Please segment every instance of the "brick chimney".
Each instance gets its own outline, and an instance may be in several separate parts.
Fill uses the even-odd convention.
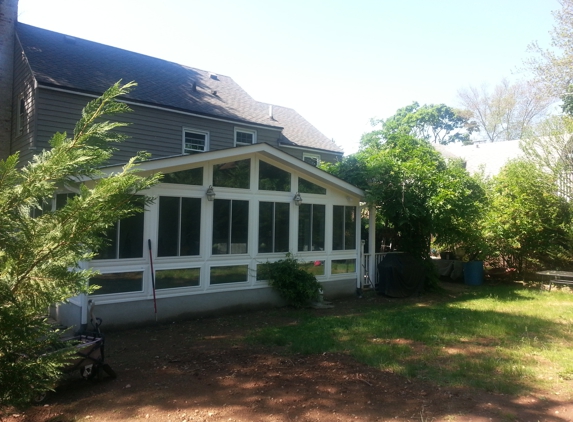
[[[13,81],[14,59],[15,27],[17,20],[18,0],[0,0],[0,159],[6,159],[10,153],[11,133],[12,101],[12,91]]]

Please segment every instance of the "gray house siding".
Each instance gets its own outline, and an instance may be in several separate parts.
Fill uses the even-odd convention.
[[[324,162],[336,163],[341,160],[342,154],[337,154],[330,152],[322,150],[310,149],[311,148],[305,149],[298,147],[280,146],[279,149],[301,160],[302,160],[305,153],[316,155],[320,156],[320,160]]]
[[[324,151],[318,151],[320,152],[316,152],[320,155],[322,161],[333,163],[335,163],[341,160],[342,156],[342,154],[336,154]],[[314,152],[309,150],[310,154]]]
[[[14,62],[13,58],[15,42],[15,30],[14,26],[17,19],[17,1],[0,1],[0,159],[5,159],[10,153],[12,117],[13,99],[12,97],[13,87]]]
[[[30,69],[21,48],[15,48],[14,59],[14,79],[12,95],[12,113],[11,138],[10,155],[19,151],[21,162],[26,162],[33,156],[33,140],[36,123],[36,91],[34,88],[34,80]],[[21,122],[22,131],[20,131],[18,125],[21,99],[23,98],[26,112]]]
[[[85,106],[86,101],[76,96],[63,93],[57,93],[39,88],[37,94],[37,105],[36,109],[37,115],[37,121],[35,139],[36,150],[40,150],[49,148],[48,142],[55,132],[61,133],[65,132],[70,136],[72,135],[75,125],[81,116],[81,109]]]
[[[233,147],[235,128],[257,130],[257,143],[267,143],[277,148],[280,135],[280,130],[201,117],[149,107],[130,104],[133,112],[114,117],[117,120],[131,124],[120,131],[129,137],[115,154],[111,164],[117,164],[125,162],[139,151],[146,151],[152,154],[153,158],[173,156],[182,154],[183,148],[183,129],[192,129],[209,132],[209,150],[213,151]],[[76,94],[50,89],[40,88],[38,96],[38,119],[36,145],[39,150],[49,147],[48,141],[54,133],[66,131],[70,136],[75,124],[80,117],[82,108],[93,98],[85,95]],[[302,151],[295,149],[283,149],[288,153],[302,159]]]

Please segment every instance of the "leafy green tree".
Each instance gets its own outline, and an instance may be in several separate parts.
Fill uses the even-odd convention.
[[[103,116],[129,111],[125,104],[116,101],[117,97],[126,94],[136,84],[130,83],[122,86],[118,83],[87,105],[70,138],[64,133],[56,133],[50,141],[51,149],[42,152],[20,168],[18,155],[12,155],[0,164],[0,406],[24,404],[37,394],[52,388],[70,354],[60,341],[61,332],[52,329],[45,316],[48,307],[82,293],[90,293],[89,280],[94,272],[78,268],[80,261],[89,260],[104,243],[104,232],[118,220],[140,212],[149,199],[136,193],[149,188],[158,181],[158,176],[141,177],[136,174],[136,162],[146,156],[142,153],[128,162],[121,172],[104,177],[98,168],[106,163],[113,153],[112,145],[125,137],[113,131],[125,124],[102,120]],[[77,194],[62,207],[54,210],[47,206],[61,189],[74,190]]]
[[[407,134],[419,139],[424,139],[434,143],[446,144],[457,141],[464,142],[468,142],[471,134],[478,130],[476,123],[470,120],[470,116],[466,112],[452,108],[444,104],[434,105],[424,105],[420,106],[418,102],[413,102],[412,104],[397,110],[396,114],[386,120],[373,121],[374,124],[381,123],[383,128],[377,133],[380,137],[385,138],[397,133]]]
[[[571,117],[573,117],[573,85],[569,85],[566,90],[566,92],[561,95],[562,104],[561,106],[563,113]]]
[[[366,190],[368,203],[376,207],[384,222],[398,233],[401,250],[406,251],[419,258],[428,258],[432,236],[441,244],[456,245],[474,240],[470,229],[474,221],[479,218],[485,199],[485,194],[480,184],[467,173],[459,161],[446,161],[428,141],[397,131],[386,139],[377,143],[371,141],[356,154],[345,158],[337,164],[325,167],[326,170]]]
[[[543,171],[534,163],[527,160],[514,160],[507,164],[498,175],[493,178],[488,193],[490,200],[484,226],[485,238],[497,255],[510,267],[516,268],[520,274],[540,268],[550,268],[563,267],[570,264],[571,236],[571,207],[564,197],[557,195],[555,175]]]

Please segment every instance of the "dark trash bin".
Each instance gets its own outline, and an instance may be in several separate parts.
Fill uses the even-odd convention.
[[[396,252],[387,253],[378,265],[378,278],[376,286],[376,290],[378,294],[393,297],[408,297],[421,292],[424,286],[424,282],[426,277],[424,264],[421,259],[417,259],[406,253]]]

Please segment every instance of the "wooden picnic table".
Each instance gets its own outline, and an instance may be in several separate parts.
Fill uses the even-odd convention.
[[[573,286],[573,272],[569,271],[550,270],[540,271],[535,274],[540,275],[549,282],[549,292],[551,289],[552,285],[562,285]]]

